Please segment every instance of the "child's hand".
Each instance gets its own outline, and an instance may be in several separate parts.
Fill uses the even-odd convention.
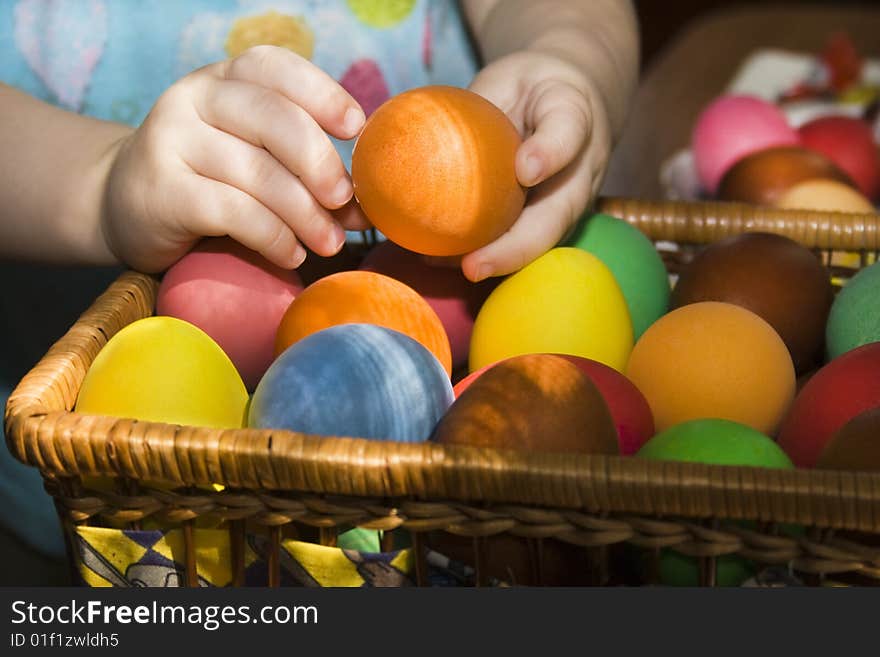
[[[468,278],[475,281],[516,271],[556,245],[563,238],[598,192],[612,148],[612,134],[604,102],[587,76],[576,67],[555,56],[530,52],[518,52],[494,61],[477,75],[470,88],[493,102],[506,113],[525,139],[516,156],[517,177],[523,186],[531,188],[524,211],[510,230],[490,244],[465,256],[462,261],[462,269]]]
[[[140,128],[117,145],[118,152],[108,178],[101,225],[111,251],[128,264],[143,271],[160,271],[175,262],[202,236],[228,235],[282,267],[295,268],[307,255],[302,245],[325,257],[335,254],[344,242],[346,230],[366,228],[365,218],[351,201],[353,189],[345,167],[326,133],[347,140],[359,134],[365,120],[361,107],[339,84],[308,61],[285,49],[260,45],[232,60],[208,66],[181,79],[162,95]]]

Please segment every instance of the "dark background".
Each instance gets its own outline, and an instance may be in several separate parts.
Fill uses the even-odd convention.
[[[766,0],[634,0],[639,15],[642,45],[642,69],[649,65],[653,56],[660,52],[667,43],[675,39],[678,32],[690,21],[714,12],[736,7],[777,5],[850,6],[877,6],[878,0],[847,1],[835,0],[774,0],[770,2]]]

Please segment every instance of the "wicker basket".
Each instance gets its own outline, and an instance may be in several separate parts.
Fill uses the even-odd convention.
[[[128,272],[111,285],[19,384],[6,405],[5,424],[8,447],[18,459],[40,469],[68,533],[77,524],[135,526],[149,517],[182,527],[186,553],[185,584],[197,586],[195,522],[210,515],[230,531],[233,584],[242,584],[244,534],[259,526],[268,537],[268,584],[279,584],[279,545],[290,530],[332,546],[337,527],[356,525],[379,530],[408,530],[415,553],[415,581],[427,583],[425,553],[434,531],[470,538],[477,585],[487,583],[486,537],[504,533],[519,537],[527,547],[533,576],[526,583],[541,584],[546,541],[582,546],[591,583],[601,584],[626,582],[615,570],[614,549],[629,543],[655,552],[668,547],[699,559],[702,584],[713,585],[716,557],[736,553],[762,564],[785,564],[813,584],[830,575],[859,583],[880,580],[880,473],[764,469],[664,462],[605,456],[538,454],[311,436],[287,431],[205,429],[71,413],[85,373],[101,347],[125,325],[152,314],[158,281],[154,277]],[[831,249],[860,251],[863,265],[880,250],[880,216],[776,210],[724,203],[647,202],[608,198],[601,200],[598,209],[630,221],[657,243],[671,272],[688,259],[691,245],[707,243],[752,229],[783,234],[821,252],[829,263]],[[114,477],[116,490],[88,490],[81,481],[86,476]],[[785,522],[808,528],[796,537],[777,530]],[[223,491],[205,489],[212,484],[223,484]],[[835,276],[846,277],[854,271],[837,270]]]

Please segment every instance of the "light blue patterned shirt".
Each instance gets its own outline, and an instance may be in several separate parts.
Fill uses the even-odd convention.
[[[368,114],[387,98],[407,89],[430,84],[468,85],[478,67],[456,0],[0,0],[0,81],[71,111],[138,126],[164,90],[192,70],[235,54],[248,45],[268,43],[290,47],[333,76],[360,102]],[[49,268],[0,262],[0,401],[4,403],[13,386],[117,274],[116,270]],[[0,447],[0,525],[40,551],[60,557],[64,547],[50,498],[44,493],[38,472],[13,460],[2,443]],[[348,167],[353,142],[335,143]]]

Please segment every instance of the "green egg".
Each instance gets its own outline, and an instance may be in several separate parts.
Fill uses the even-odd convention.
[[[782,468],[792,468],[793,464],[788,456],[771,438],[743,424],[723,419],[699,419],[678,424],[654,436],[635,454],[639,457],[660,460],[671,460],[711,464]]]
[[[596,256],[609,268],[621,288],[632,318],[634,334],[636,341],[645,330],[668,310],[670,294],[668,275],[662,259],[651,241],[635,227],[620,219],[604,214],[594,214],[583,218],[566,245],[579,248]]]
[[[849,281],[837,295],[832,305],[826,327],[826,344],[829,360],[865,344],[880,341],[880,261],[861,271]]]
[[[659,460],[668,460],[723,465],[732,465],[789,469],[794,467],[790,459],[774,441],[765,435],[745,425],[723,419],[697,419],[674,426],[653,437],[636,453],[637,457]],[[671,550],[663,550],[660,556],[659,575],[661,583],[670,586],[696,586],[698,582],[698,566],[696,560]],[[736,555],[725,555],[716,559],[716,586],[738,586],[755,572],[753,563]]]

